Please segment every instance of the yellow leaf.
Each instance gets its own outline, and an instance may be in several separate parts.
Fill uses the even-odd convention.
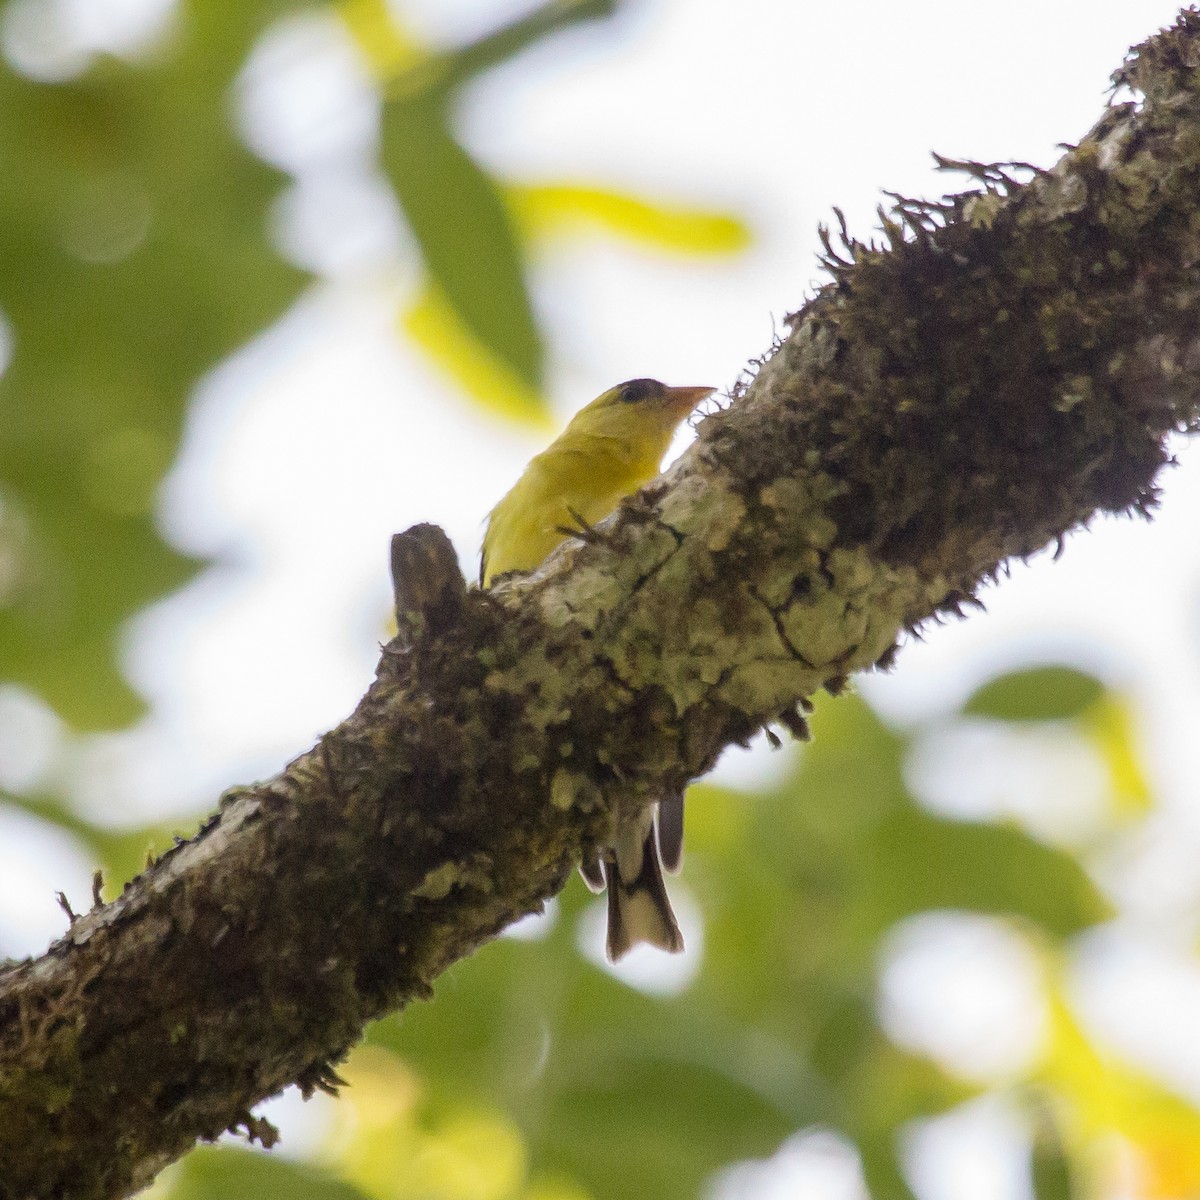
[[[509,1120],[497,1113],[464,1112],[453,1115],[429,1137],[414,1167],[419,1184],[417,1194],[444,1197],[448,1200],[503,1200],[516,1196],[524,1181],[527,1167],[525,1145],[520,1133]]]
[[[440,291],[432,284],[428,284],[401,318],[402,328],[435,364],[469,394],[498,414],[549,429],[552,424],[542,397],[525,386],[521,380],[466,329]]]
[[[386,0],[342,0],[336,9],[372,72],[380,82],[391,80],[432,57],[428,49],[400,24]]]
[[[1111,783],[1112,803],[1115,816],[1126,819],[1142,816],[1152,807],[1152,793],[1141,764],[1132,716],[1128,706],[1118,695],[1108,692],[1082,714],[1080,719],[1083,729],[1090,735],[1108,770]]]
[[[521,1132],[504,1113],[472,1105],[432,1108],[423,1102],[423,1086],[402,1059],[377,1046],[359,1046],[340,1071],[349,1083],[335,1111],[335,1127],[323,1156],[328,1167],[374,1200],[516,1200],[525,1195],[529,1156]]]
[[[659,204],[593,187],[561,184],[554,185],[510,187],[507,193],[516,218],[530,234],[550,235],[593,227],[660,250],[694,256],[738,254],[751,243],[751,234],[743,222],[729,214],[686,207]]]
[[[1072,1161],[1096,1171],[1099,1151],[1117,1133],[1129,1144],[1141,1167],[1142,1194],[1154,1200],[1200,1195],[1200,1113],[1148,1075],[1097,1049],[1073,1017],[1059,986],[1050,985],[1047,998],[1051,1026],[1046,1055],[1037,1077],[1060,1095],[1064,1102],[1060,1127]]]

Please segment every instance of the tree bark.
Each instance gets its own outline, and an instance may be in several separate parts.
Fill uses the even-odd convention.
[[[789,320],[789,330],[672,469],[582,540],[569,540],[536,572],[485,592],[464,589],[436,535],[421,529],[399,540],[401,635],[384,650],[375,681],[353,715],[272,780],[228,793],[197,835],[156,861],[114,901],[79,917],[43,957],[0,969],[0,1197],[113,1197],[138,1189],[194,1143],[238,1126],[267,1142],[274,1134],[251,1107],[286,1086],[336,1088],[333,1066],[372,1019],[427,995],[437,974],[556,893],[581,855],[610,839],[616,820],[707,771],[721,750],[774,719],[803,734],[798,705],[815,690],[890,658],[905,630],[959,608],[1013,556],[1027,556],[1104,512],[1150,511],[1172,432],[1195,428],[1200,364],[1196,335],[1200,281],[1200,15],[1190,11],[1135,53],[1115,79],[1143,99],[1110,107],[1092,132],[1053,169],[1018,184],[1004,167],[966,164],[979,186],[934,205],[902,200],[884,219],[884,245],[828,244],[832,281]]]

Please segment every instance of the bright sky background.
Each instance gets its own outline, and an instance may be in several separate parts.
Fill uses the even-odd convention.
[[[200,385],[182,456],[162,496],[162,522],[177,544],[215,559],[209,572],[129,628],[125,661],[155,710],[139,729],[71,746],[72,786],[92,814],[132,822],[206,810],[223,787],[272,773],[350,711],[371,677],[390,595],[386,567],[389,534],[421,519],[443,524],[473,573],[484,516],[547,435],[502,424],[471,405],[395,334],[396,305],[420,282],[412,246],[385,191],[369,171],[378,106],[349,42],[326,17],[290,21],[261,45],[235,102],[248,141],[297,177],[276,212],[279,244],[322,275],[293,313]],[[808,4],[778,0],[641,0],[612,25],[577,28],[493,74],[470,92],[459,125],[470,148],[501,176],[520,182],[575,181],[615,187],[649,199],[736,211],[754,228],[756,246],[739,260],[697,262],[648,253],[600,236],[555,244],[537,264],[536,298],[552,350],[552,397],[561,419],[613,382],[640,375],[727,388],[817,278],[815,228],[839,204],[855,233],[869,235],[882,188],[928,197],[963,185],[934,171],[929,154],[1051,163],[1100,116],[1109,78],[1129,47],[1175,17],[1170,0],[1018,0],[1003,6],[930,1]],[[1137,697],[1163,809],[1143,841],[1111,874],[1128,915],[1095,935],[1080,974],[1082,1003],[1101,1029],[1200,1101],[1199,974],[1192,961],[1195,929],[1170,917],[1200,890],[1200,811],[1194,729],[1200,721],[1200,458],[1189,450],[1167,479],[1166,500],[1155,524],[1110,521],[1072,539],[1058,564],[1043,556],[988,594],[989,613],[937,630],[902,654],[894,675],[861,688],[892,721],[913,721],[944,711],[999,667],[1052,655],[1090,666]],[[980,922],[924,937],[900,930],[884,993],[898,1033],[968,1066],[988,1040],[1031,1036],[1016,1018],[1027,964],[991,924]],[[93,865],[58,837],[11,820],[0,825],[0,931],[8,953],[36,952],[64,926],[54,890],[85,902]],[[913,1171],[924,1199],[1025,1200],[1010,1171],[1014,1116],[1001,1107],[975,1106],[913,1136]],[[60,741],[54,720],[21,697],[0,693],[0,779],[36,776]],[[832,1139],[807,1136],[780,1151],[790,1196],[856,1197],[854,1158]],[[455,43],[534,5],[503,0],[404,0],[396,9],[430,41]],[[56,0],[66,24],[102,45],[115,20],[170,11],[165,0]],[[944,781],[955,752],[986,758],[988,747],[942,748],[918,783],[942,807],[988,811],[989,797],[960,797]],[[958,995],[931,1029],[909,1019],[934,993]],[[727,1196],[768,1195],[766,1177],[733,1174]],[[754,755],[723,770],[743,779],[762,769]],[[18,0],[11,9],[53,8],[55,0]],[[14,58],[12,28],[0,40]]]

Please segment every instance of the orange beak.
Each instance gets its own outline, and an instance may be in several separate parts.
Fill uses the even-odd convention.
[[[712,387],[700,386],[696,387],[667,387],[665,395],[666,405],[673,411],[678,412],[681,417],[690,414],[701,401],[716,392],[718,388]]]

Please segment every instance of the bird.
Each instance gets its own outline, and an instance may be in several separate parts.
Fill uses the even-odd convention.
[[[613,386],[581,409],[549,448],[534,457],[515,484],[488,514],[481,557],[480,583],[485,589],[509,573],[532,571],[575,530],[582,535],[656,475],[676,429],[715,388],[704,386],[670,387],[655,379],[637,378]],[[645,942],[671,952],[683,950],[683,940],[663,881],[663,867],[676,872],[681,862],[683,827],[683,791],[673,791],[618,828],[614,844],[600,849],[595,859],[582,864],[579,870],[591,890],[608,892],[606,954],[615,963],[637,943]]]

